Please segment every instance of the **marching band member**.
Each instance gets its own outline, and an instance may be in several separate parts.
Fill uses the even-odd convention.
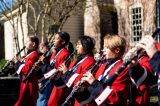
[[[60,65],[60,67],[58,69],[64,73],[66,74],[62,76],[62,78],[64,82],[63,84],[67,84],[65,85],[69,88],[72,88],[77,81],[82,77],[82,73],[83,74],[91,68],[91,67],[95,62],[93,55],[93,51],[95,43],[95,40],[92,38],[88,36],[80,36],[77,43],[76,48],[78,56],[76,60],[71,62],[71,64],[70,64],[68,69],[65,65],[65,64]],[[48,106],[58,106],[62,104],[65,100],[68,95],[65,95],[65,97],[62,101],[57,104],[56,105],[52,103],[53,104],[48,104]],[[58,84],[56,85],[59,85],[59,82],[57,82]],[[55,98],[57,97],[55,93]],[[62,96],[64,97],[64,93]],[[72,104],[71,102],[70,106]]]
[[[17,75],[18,74],[22,77],[22,81],[23,80],[30,70],[35,62],[39,59],[38,51],[39,39],[35,36],[28,36],[26,40],[26,41],[25,45],[27,50],[27,55],[24,57],[22,62],[18,61],[18,58],[16,57],[14,57],[14,61],[15,63],[14,67],[17,71]],[[15,106],[36,106],[36,102],[38,95],[38,80],[36,76],[33,76],[33,77],[26,82],[27,83],[21,82],[20,89],[20,94],[18,100],[15,104]]]
[[[44,78],[43,77],[43,73],[44,75],[46,70],[44,68],[43,70],[44,64],[48,64],[50,62],[51,52],[52,51],[53,53],[54,49],[53,51],[51,47],[50,49],[48,42],[41,42],[39,45],[39,55],[42,56],[47,52],[49,52],[48,56],[46,56],[44,60],[41,60],[44,62],[42,62],[40,67],[41,69],[37,71],[37,73],[38,79]],[[52,90],[52,87],[54,86],[49,86],[51,87],[47,87],[49,88],[44,90],[46,91],[41,92],[40,91],[38,95],[37,104],[35,105],[40,106],[45,106],[48,100],[46,95],[48,95],[49,98],[50,92],[48,91]],[[39,82],[39,88],[44,84],[41,84],[45,82],[44,80],[43,82]]]
[[[157,77],[155,77],[150,66],[148,62],[149,61],[149,57],[143,53],[143,55],[139,57],[139,55],[136,59],[132,60],[131,64],[129,64],[128,68],[130,76],[132,82],[131,86],[130,99],[130,106],[149,106],[150,102],[150,86],[156,83]],[[124,58],[124,60],[131,56],[135,51],[136,49],[136,47],[130,50],[126,54]],[[139,54],[141,54],[140,52]],[[151,79],[153,80],[150,80]]]
[[[45,74],[42,76],[46,79],[44,80],[42,80],[41,83],[42,85],[41,86],[46,83],[51,76],[55,74],[57,69],[65,60],[73,50],[73,48],[68,48],[68,51],[66,47],[69,43],[71,45],[70,40],[70,35],[66,32],[59,32],[55,35],[55,39],[54,37],[53,41],[55,52],[53,52],[52,56],[51,54],[50,62],[49,64],[45,64],[42,66],[41,66],[40,70],[43,71],[44,69]],[[57,89],[54,85],[52,81],[44,90],[40,92],[41,98],[38,99],[37,104],[39,106],[46,106],[48,102],[49,103],[50,103],[49,99],[52,98],[52,97],[54,94],[55,96],[54,91],[56,92],[56,96],[59,97],[59,95],[65,94],[67,92],[61,89]],[[62,75],[62,73],[58,73],[61,75]],[[60,100],[63,98],[59,98]],[[73,46],[69,46],[72,47],[73,47]],[[56,102],[59,100],[55,101]]]
[[[143,38],[142,38],[140,42],[137,46],[143,48],[146,52],[149,57],[150,58],[148,62],[149,62],[149,64],[152,70],[152,74],[157,78],[158,76],[158,91],[159,89],[159,82],[160,76],[159,78],[160,73],[159,75],[160,65],[160,60],[159,62],[160,58],[160,51],[158,50],[159,48],[159,44],[157,43],[156,42],[153,38],[152,36],[148,35],[147,35]],[[149,78],[149,81],[152,81],[153,79],[154,78]],[[158,94],[159,96],[159,91]],[[155,84],[154,82],[153,84]]]
[[[126,41],[123,37],[116,35],[108,35],[104,37],[104,54],[107,60],[106,62],[101,65],[97,71],[96,72],[94,77],[90,72],[86,72],[83,76],[81,80],[88,82],[88,83],[90,86],[83,90],[76,93],[75,96],[77,100],[78,101],[77,106],[81,104],[81,105],[85,105],[84,104],[93,106],[100,105],[107,105],[111,106],[115,105],[120,106],[127,106],[127,98],[129,91],[129,82],[130,84],[129,74],[127,68],[124,69],[112,83],[106,85],[105,82],[105,80],[109,79],[110,77],[111,76],[116,73],[117,69],[122,65],[123,61],[122,62],[122,57],[125,51],[126,45]],[[82,94],[85,94],[86,96],[84,96],[83,100],[78,96]],[[86,97],[86,101],[84,98]]]

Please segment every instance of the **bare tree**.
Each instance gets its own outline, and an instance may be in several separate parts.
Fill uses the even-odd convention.
[[[0,8],[4,10],[3,12],[4,13],[0,14],[7,18],[7,20],[9,20],[13,28],[14,32],[14,38],[16,45],[17,52],[19,50],[18,33],[16,29],[14,21],[14,17],[18,17],[16,22],[18,23],[19,22],[22,35],[22,40],[24,45],[24,29],[22,24],[23,22],[22,15],[25,13],[27,17],[26,17],[27,22],[26,22],[28,27],[28,31],[36,34],[37,35],[42,35],[41,38],[43,41],[46,34],[47,34],[46,32],[48,28],[51,25],[55,25],[59,27],[57,28],[61,31],[64,24],[69,17],[76,14],[77,15],[81,13],[83,13],[83,11],[85,0],[16,0],[15,4],[14,5],[11,9],[8,7],[7,7],[6,3],[1,0],[2,4],[4,5],[5,9],[3,9],[1,6]],[[17,12],[13,14],[13,8],[16,9],[18,9],[18,11],[16,11]],[[8,15],[9,14],[11,15]]]
[[[31,29],[34,33],[43,35],[42,36],[42,41],[44,38],[44,36],[46,33],[47,28],[51,25],[57,25],[60,27],[57,29],[61,30],[64,24],[69,17],[76,14],[77,15],[79,14],[77,13],[82,13],[83,9],[83,3],[85,3],[85,0],[27,0],[26,5],[26,9],[28,18],[32,15],[33,16],[32,20],[34,23],[35,24],[28,22],[29,29]],[[31,15],[29,15],[30,13]]]

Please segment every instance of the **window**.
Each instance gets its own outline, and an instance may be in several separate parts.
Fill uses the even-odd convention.
[[[131,43],[131,45],[135,44],[137,42],[141,39],[142,35],[142,29],[143,19],[142,21],[143,17],[143,16],[142,12],[143,14],[142,5],[135,3],[137,4],[135,4],[131,6],[130,7],[129,9],[130,13],[129,11],[130,21],[130,27],[131,25],[130,33],[131,37],[130,35],[131,39],[130,37]]]

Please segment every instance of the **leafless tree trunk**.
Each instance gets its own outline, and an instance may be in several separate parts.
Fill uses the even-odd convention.
[[[22,17],[23,12],[22,9],[23,4],[23,0],[17,0],[18,2],[18,6],[19,4],[18,9],[18,14],[19,12],[18,16],[19,15],[20,26],[22,34],[22,43],[24,47],[24,41],[25,43],[24,38],[24,29],[22,23],[23,22]]]
[[[85,31],[85,35],[89,35],[93,37],[96,41],[96,48],[95,48],[98,52],[100,49],[101,36],[100,33],[100,12],[98,7],[97,2],[96,0],[87,0],[86,3],[85,16],[84,14],[85,20],[85,26],[84,24],[85,28],[84,27]]]

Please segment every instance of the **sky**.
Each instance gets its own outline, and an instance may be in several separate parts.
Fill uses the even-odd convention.
[[[13,3],[12,2],[14,2],[15,0],[0,0],[0,12],[1,12],[6,9],[6,6],[10,8],[12,6]],[[7,5],[5,6],[5,5]]]

